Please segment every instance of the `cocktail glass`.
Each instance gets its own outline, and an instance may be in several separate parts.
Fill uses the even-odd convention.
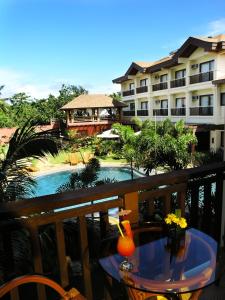
[[[123,236],[119,236],[117,244],[117,250],[120,255],[125,257],[125,260],[121,262],[120,267],[121,270],[126,271],[130,271],[133,269],[133,265],[128,259],[129,255],[130,256],[134,253],[135,249],[135,247],[134,242],[132,238],[125,235]]]

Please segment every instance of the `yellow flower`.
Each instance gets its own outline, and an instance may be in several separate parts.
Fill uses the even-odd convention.
[[[169,213],[165,219],[166,224],[170,225],[174,225],[173,224],[178,226],[183,229],[187,227],[187,223],[185,218],[176,216],[175,214],[171,213],[170,215]]]

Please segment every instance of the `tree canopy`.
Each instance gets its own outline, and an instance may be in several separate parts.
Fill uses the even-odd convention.
[[[35,122],[41,125],[49,123],[52,118],[60,119],[64,119],[64,112],[59,110],[62,106],[81,94],[88,93],[82,86],[68,85],[63,84],[59,91],[59,95],[55,96],[50,94],[47,98],[41,99],[33,99],[25,93],[17,93],[9,98],[5,99],[0,99],[0,127],[13,127],[22,126],[29,120],[35,120]],[[3,84],[0,88],[0,98],[4,87]]]
[[[138,122],[139,128],[141,128],[140,134],[136,135],[131,127],[119,124],[114,124],[113,127],[116,132],[120,137],[120,141],[118,141],[118,145],[123,156],[130,164],[132,168],[134,163],[137,167],[143,167],[148,175],[154,169],[160,167],[167,168],[170,170],[176,170],[185,168],[191,161],[191,157],[190,148],[191,144],[196,144],[197,140],[190,129],[186,127],[183,121],[181,120],[174,124],[168,118],[165,121],[161,122],[144,121],[143,123]]]

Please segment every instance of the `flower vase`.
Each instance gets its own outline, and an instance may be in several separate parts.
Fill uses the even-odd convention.
[[[167,246],[171,251],[173,254],[177,254],[181,246],[184,246],[185,236],[185,230],[180,228],[172,227],[173,228],[168,228],[167,237]]]

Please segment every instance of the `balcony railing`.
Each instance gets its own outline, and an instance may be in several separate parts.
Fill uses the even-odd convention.
[[[162,108],[160,109],[153,109],[153,115],[160,116],[168,116],[168,109],[166,108],[167,109]]]
[[[195,75],[190,76],[190,84],[193,84],[203,82],[212,81],[214,76],[213,75],[213,71],[209,71],[211,72],[200,73]]]
[[[212,106],[208,106],[206,107],[191,107],[190,110],[190,115],[193,116],[212,116],[213,114],[213,108]]]
[[[100,116],[92,115],[90,116],[74,116],[74,118],[73,119],[69,119],[69,124],[77,123],[81,123],[98,122],[111,121],[115,121],[119,119],[115,116]]]
[[[183,108],[171,108],[171,115],[174,116],[184,116],[186,114],[186,110],[185,107],[181,107]]]
[[[149,115],[148,110],[137,110],[137,115],[140,116],[148,116]]]
[[[142,93],[148,92],[148,86],[144,86],[136,88],[136,92],[137,94]]]
[[[181,87],[186,85],[186,78],[179,78],[181,79],[177,79],[170,81],[170,87],[172,88]]]
[[[130,90],[124,91],[122,93],[123,96],[129,96],[134,95],[134,89]]]
[[[29,272],[43,274],[46,266],[43,259],[44,251],[42,242],[44,237],[40,234],[40,230],[49,229],[47,237],[51,250],[51,258],[54,262],[54,266],[58,266],[57,277],[63,287],[69,286],[68,257],[72,259],[79,257],[80,260],[86,299],[93,300],[92,279],[91,266],[89,260],[90,238],[90,227],[94,230],[94,224],[87,226],[88,215],[99,213],[99,230],[101,238],[105,237],[110,227],[108,215],[108,209],[121,207],[133,210],[129,217],[132,225],[138,224],[140,207],[144,206],[149,218],[156,212],[155,207],[156,199],[160,204],[163,216],[179,206],[182,216],[188,209],[188,226],[200,229],[209,234],[219,241],[221,232],[221,218],[223,194],[223,183],[225,175],[225,163],[217,163],[196,168],[183,170],[111,184],[103,185],[88,189],[84,189],[13,202],[0,204],[0,223],[1,233],[0,238],[2,255],[5,259],[1,259],[1,278],[6,280],[15,274],[15,266],[21,265],[21,255],[19,263],[12,246],[19,230],[23,237],[22,241],[16,239],[17,252],[21,248],[30,264]],[[45,288],[38,287],[39,300],[46,300]],[[24,251],[24,238],[30,251]],[[17,288],[15,288],[13,295],[19,295]],[[75,235],[79,238],[80,242],[74,240]],[[50,271],[49,276],[55,276]],[[105,199],[100,203],[99,199]],[[64,210],[56,211],[63,208]],[[19,299],[18,297],[12,299]]]
[[[123,116],[135,116],[135,111],[133,110],[130,111],[126,110],[128,111],[123,111]]]
[[[152,90],[154,91],[163,90],[168,88],[168,83],[167,82],[163,82],[161,83],[160,83],[152,85]]]

